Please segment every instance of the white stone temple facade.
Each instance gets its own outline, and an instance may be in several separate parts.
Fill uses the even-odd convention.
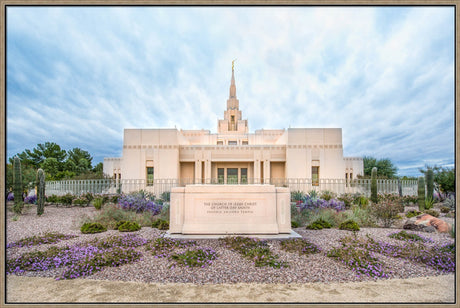
[[[217,133],[212,133],[208,130],[148,129],[124,129],[122,158],[104,158],[104,173],[117,179],[128,179],[145,180],[147,186],[157,179],[178,179],[181,185],[199,183],[230,184],[230,183],[253,184],[271,183],[282,187],[288,179],[310,179],[312,187],[318,184],[321,179],[355,179],[357,175],[363,175],[363,161],[360,157],[343,157],[342,128],[312,128],[262,129],[249,133],[248,120],[243,119],[236,93],[236,87],[233,66],[229,96],[223,119],[217,121]]]

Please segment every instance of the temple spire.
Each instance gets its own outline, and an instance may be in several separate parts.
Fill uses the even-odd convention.
[[[234,63],[236,60],[235,58],[232,62],[232,75],[230,89],[230,98],[236,98],[236,88],[234,74]]]

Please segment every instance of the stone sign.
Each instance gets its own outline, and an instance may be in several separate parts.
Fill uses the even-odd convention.
[[[188,185],[184,187],[173,188],[171,192],[170,213],[170,234],[278,234],[291,232],[290,207],[290,196],[288,188],[276,187],[272,185]]]

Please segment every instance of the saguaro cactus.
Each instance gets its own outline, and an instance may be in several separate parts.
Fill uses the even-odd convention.
[[[379,202],[378,201],[377,190],[377,178],[376,180],[377,174],[377,168],[375,167],[373,167],[371,173],[371,201],[375,203]]]
[[[402,184],[401,179],[398,178],[398,192],[400,197],[401,197],[403,196],[402,191]]]
[[[21,163],[19,157],[15,156],[13,160],[13,178],[14,200],[14,204],[13,209],[16,214],[21,214],[23,206],[23,189],[22,182]]]
[[[38,185],[37,192],[37,215],[41,216],[44,212],[45,196],[45,175],[43,170],[42,169],[38,169],[37,174],[37,187]]]
[[[433,198],[434,186],[434,177],[433,170],[430,168],[429,168],[426,173],[425,178],[426,176],[426,186],[427,190],[426,193],[426,197],[429,201],[430,198]]]
[[[418,180],[418,199],[419,211],[424,211],[425,209],[425,178],[422,176],[420,176]]]

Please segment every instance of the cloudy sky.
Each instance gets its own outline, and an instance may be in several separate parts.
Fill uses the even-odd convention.
[[[426,164],[453,167],[454,161],[454,7],[7,7],[7,158],[46,141],[55,142],[65,149],[79,147],[93,154],[93,164],[102,161],[104,157],[121,157],[123,128],[160,128],[207,129],[216,134],[218,119],[222,118],[228,96],[231,74],[231,61],[236,58],[235,71],[237,94],[244,119],[248,119],[250,131],[263,128],[281,129],[291,127],[342,127],[344,156],[369,156],[392,159],[400,175],[419,175],[418,169]]]

